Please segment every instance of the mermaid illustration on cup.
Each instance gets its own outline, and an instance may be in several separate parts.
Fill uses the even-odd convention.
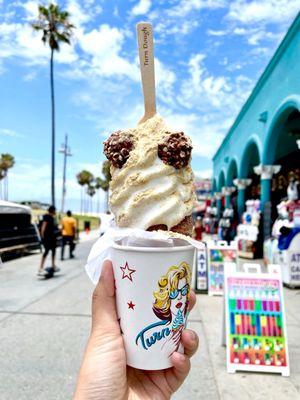
[[[180,343],[181,333],[185,326],[185,322],[189,303],[190,286],[191,272],[189,266],[186,262],[182,262],[179,266],[172,266],[168,269],[167,273],[160,278],[158,282],[158,290],[154,292],[154,296],[155,300],[153,306],[153,311],[158,318],[164,321],[169,321],[169,324],[171,333],[163,346],[167,352],[171,354],[178,349]]]

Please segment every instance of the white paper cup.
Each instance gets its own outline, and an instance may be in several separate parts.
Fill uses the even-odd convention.
[[[127,365],[140,369],[149,370],[158,370],[172,367],[170,356],[175,351],[182,351],[180,343],[181,334],[186,324],[187,310],[193,266],[195,249],[192,245],[188,245],[183,240],[181,245],[174,247],[137,247],[114,244],[111,258],[113,263],[116,289],[117,309],[127,357]]]

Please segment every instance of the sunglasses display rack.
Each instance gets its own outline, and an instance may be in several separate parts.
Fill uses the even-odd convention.
[[[225,242],[219,241],[221,242],[214,243],[214,242],[208,243],[207,251],[208,257],[208,295],[223,295],[224,287],[224,263],[232,263],[236,262],[237,254],[237,244],[234,242],[229,245]]]
[[[256,273],[250,272],[236,272],[236,265],[229,265],[225,271],[225,302],[226,324],[227,368],[228,372],[234,372],[238,370],[269,372],[278,372],[285,376],[289,375],[288,349],[282,287],[281,271],[279,266],[270,266],[268,273],[261,273],[260,269],[256,269]]]

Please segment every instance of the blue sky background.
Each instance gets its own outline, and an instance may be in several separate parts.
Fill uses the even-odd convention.
[[[55,55],[55,78],[57,125],[57,150],[68,132],[73,155],[69,160],[67,188],[68,207],[79,209],[80,192],[75,176],[82,168],[91,170],[96,175],[101,175],[102,143],[109,133],[117,129],[135,126],[144,111],[140,82],[135,29],[136,23],[143,20],[152,21],[154,28],[158,111],[174,128],[182,129],[192,137],[194,145],[193,166],[198,176],[209,177],[211,173],[211,159],[237,114],[300,8],[300,0],[270,0],[260,1],[230,0],[67,0],[57,2],[71,13],[70,19],[77,26],[71,46],[62,46],[61,51]],[[30,23],[36,19],[38,0],[0,0],[0,153],[9,152],[15,156],[16,164],[9,174],[9,196],[11,200],[37,199],[49,202],[50,192],[50,128],[49,49],[41,42],[39,34],[32,31]],[[61,194],[62,156],[57,153],[57,173],[56,186],[58,201]]]

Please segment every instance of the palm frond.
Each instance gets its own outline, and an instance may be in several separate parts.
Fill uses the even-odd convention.
[[[65,43],[70,44],[70,39],[72,35],[72,31],[75,27],[68,19],[70,14],[66,11],[61,10],[59,6],[51,2],[48,7],[41,5],[38,6],[38,20],[32,24],[33,29],[37,31],[43,31],[42,38],[43,43],[48,43],[51,49],[59,51],[60,47],[60,43]]]

